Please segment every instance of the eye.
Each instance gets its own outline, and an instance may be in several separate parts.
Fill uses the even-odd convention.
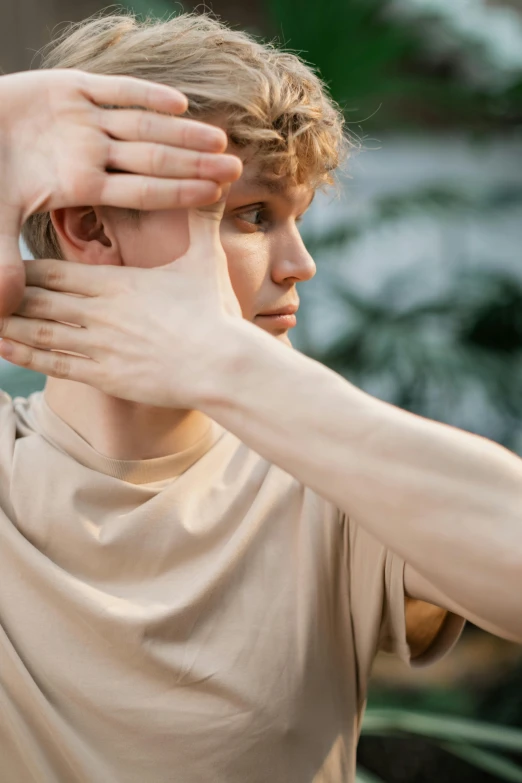
[[[236,214],[236,218],[240,221],[248,224],[251,228],[251,230],[256,228],[261,229],[266,228],[269,223],[269,216],[265,207],[255,207]]]
[[[239,214],[239,217],[247,222],[257,225],[261,222],[261,218],[262,210],[260,209],[251,210]]]

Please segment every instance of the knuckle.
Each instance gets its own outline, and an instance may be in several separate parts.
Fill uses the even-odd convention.
[[[36,328],[34,334],[34,343],[36,347],[42,348],[46,348],[50,347],[53,343],[54,332],[52,326],[45,324],[39,324]]]
[[[138,198],[139,205],[139,209],[144,210],[149,209],[152,202],[153,189],[152,185],[146,177],[143,177],[140,188]]]
[[[52,362],[51,368],[51,372],[53,376],[58,378],[65,379],[70,376],[70,362],[68,358],[62,355],[57,354],[54,358]]]
[[[150,166],[151,172],[155,177],[165,172],[165,168],[167,163],[167,152],[165,147],[161,145],[154,145],[151,150],[151,155]]]
[[[28,368],[33,368],[34,364],[34,353],[31,349],[26,347],[25,349],[20,351],[18,358],[18,363],[22,366]]]
[[[44,276],[43,285],[45,288],[52,289],[58,288],[63,285],[64,281],[64,274],[62,269],[56,265],[52,265],[46,272]]]
[[[171,203],[179,207],[183,206],[184,200],[184,183],[179,180],[173,180],[169,185],[169,191]]]
[[[208,167],[207,164],[207,160],[206,156],[202,153],[196,153],[195,166],[196,171],[198,177],[203,178],[205,177],[205,174]]]
[[[46,318],[46,317],[51,315],[51,307],[49,298],[45,296],[39,295],[33,298],[32,300],[27,303],[26,310],[27,314],[31,316],[38,316]]]
[[[152,134],[152,117],[151,113],[143,110],[140,113],[137,125],[137,136],[138,140],[143,141],[149,139]]]

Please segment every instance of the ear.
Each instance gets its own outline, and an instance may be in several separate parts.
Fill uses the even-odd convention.
[[[67,259],[93,265],[121,265],[122,261],[116,235],[111,226],[110,217],[102,207],[83,207],[65,208],[53,211],[51,215],[52,224],[56,232],[63,255]]]

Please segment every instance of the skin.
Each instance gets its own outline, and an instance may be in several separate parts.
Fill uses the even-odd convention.
[[[90,204],[102,204],[135,209],[161,209],[211,204],[221,196],[220,184],[236,180],[242,171],[237,156],[224,155],[228,139],[222,129],[177,116],[185,112],[188,105],[186,97],[172,88],[129,77],[96,75],[73,70],[56,69],[0,76],[0,290],[0,317],[14,313],[22,298],[25,284],[25,274],[18,243],[21,226],[28,216],[36,212]],[[147,111],[124,107],[144,107]],[[107,109],[103,105],[112,105],[119,108]]]
[[[316,267],[300,236],[298,223],[310,204],[314,194],[312,188],[282,180],[276,188],[273,180],[268,182],[255,161],[244,164],[243,175],[230,187],[220,226],[221,243],[226,255],[229,275],[243,318],[266,331],[285,344],[290,345],[288,329],[276,327],[258,314],[298,301],[297,283],[308,281],[315,275]],[[200,412],[138,404],[111,396],[87,385],[49,377],[46,387],[46,399],[56,413],[103,454],[118,459],[142,459],[158,457],[186,448],[199,439],[208,425],[208,418]],[[63,208],[51,214],[64,256],[68,260],[90,265],[141,267],[161,267],[184,255],[190,245],[187,209],[178,209],[144,213],[136,220],[120,210],[106,207]]]

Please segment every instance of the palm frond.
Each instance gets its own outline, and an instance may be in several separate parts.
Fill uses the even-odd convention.
[[[510,727],[494,725],[484,722],[450,716],[421,713],[415,711],[391,708],[387,709],[368,709],[364,719],[362,730],[362,734],[378,734],[394,732],[405,732],[451,743],[459,742],[498,748],[505,751],[522,753],[522,730]]]

